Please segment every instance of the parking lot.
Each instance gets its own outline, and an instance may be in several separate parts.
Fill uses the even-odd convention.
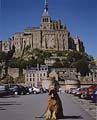
[[[42,118],[37,118],[37,119],[34,117],[41,116],[43,114],[46,109],[47,105],[47,99],[48,94],[46,93],[42,94],[38,94],[22,95],[18,95],[6,96],[2,98],[0,98],[0,119],[3,120],[45,120]],[[66,94],[65,92],[60,94],[59,95],[62,101],[63,110],[64,114],[64,118],[62,120],[92,120],[96,120],[95,116],[91,115],[91,113],[87,111],[87,106],[86,108],[82,107],[81,102],[79,99],[69,94]],[[84,103],[86,102],[81,101]]]
[[[83,99],[79,99],[79,98],[72,95],[68,95],[71,96],[73,101],[76,103],[77,103],[87,112],[94,118],[97,119],[97,107],[96,103],[94,103],[90,100]]]

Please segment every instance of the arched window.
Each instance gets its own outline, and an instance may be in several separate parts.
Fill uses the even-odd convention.
[[[45,21],[46,23],[46,19],[45,17]]]
[[[47,17],[46,22],[48,22],[48,18]]]
[[[43,17],[43,21],[44,23],[44,19]]]

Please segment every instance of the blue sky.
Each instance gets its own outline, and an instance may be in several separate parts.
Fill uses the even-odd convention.
[[[78,35],[83,42],[87,53],[95,57],[97,57],[97,0],[48,0],[49,4],[49,15],[50,15],[52,19],[57,20],[57,19],[61,19],[62,23],[66,25],[71,34],[72,37]],[[13,33],[17,32],[21,32],[23,31],[25,27],[39,26],[40,25],[41,17],[43,13],[44,4],[44,0],[0,0],[0,40],[4,40],[9,38]]]

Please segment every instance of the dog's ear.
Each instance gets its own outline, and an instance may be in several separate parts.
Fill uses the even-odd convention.
[[[49,94],[50,92],[53,88],[54,87],[50,85],[48,90]]]
[[[49,91],[49,95],[51,95],[53,93],[53,89],[50,89]]]

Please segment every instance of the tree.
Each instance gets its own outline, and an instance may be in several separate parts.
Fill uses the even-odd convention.
[[[62,64],[63,62],[64,67],[69,68],[70,66],[70,62],[66,59],[62,59]]]
[[[63,56],[63,52],[62,51],[58,51],[56,52],[58,57],[59,55],[60,57]]]
[[[5,61],[7,62],[12,58],[15,51],[15,46],[13,45],[11,50],[10,50],[7,52]]]
[[[55,62],[53,65],[53,67],[58,68],[60,68],[64,67],[62,63],[60,62]]]
[[[77,70],[77,72],[80,72],[82,77],[83,76],[84,76],[88,74],[89,72],[88,62],[84,59],[80,59],[82,60],[78,60],[77,62],[72,63],[71,67],[75,67]]]
[[[67,61],[71,62],[69,63],[76,62],[84,57],[83,56],[80,52],[74,51],[72,51],[68,53],[67,57]]]
[[[49,59],[47,58],[51,57],[51,52],[47,51],[44,51],[43,50],[42,55],[44,59]]]
[[[0,62],[1,62],[5,61],[7,57],[7,53],[3,52],[0,52]]]

